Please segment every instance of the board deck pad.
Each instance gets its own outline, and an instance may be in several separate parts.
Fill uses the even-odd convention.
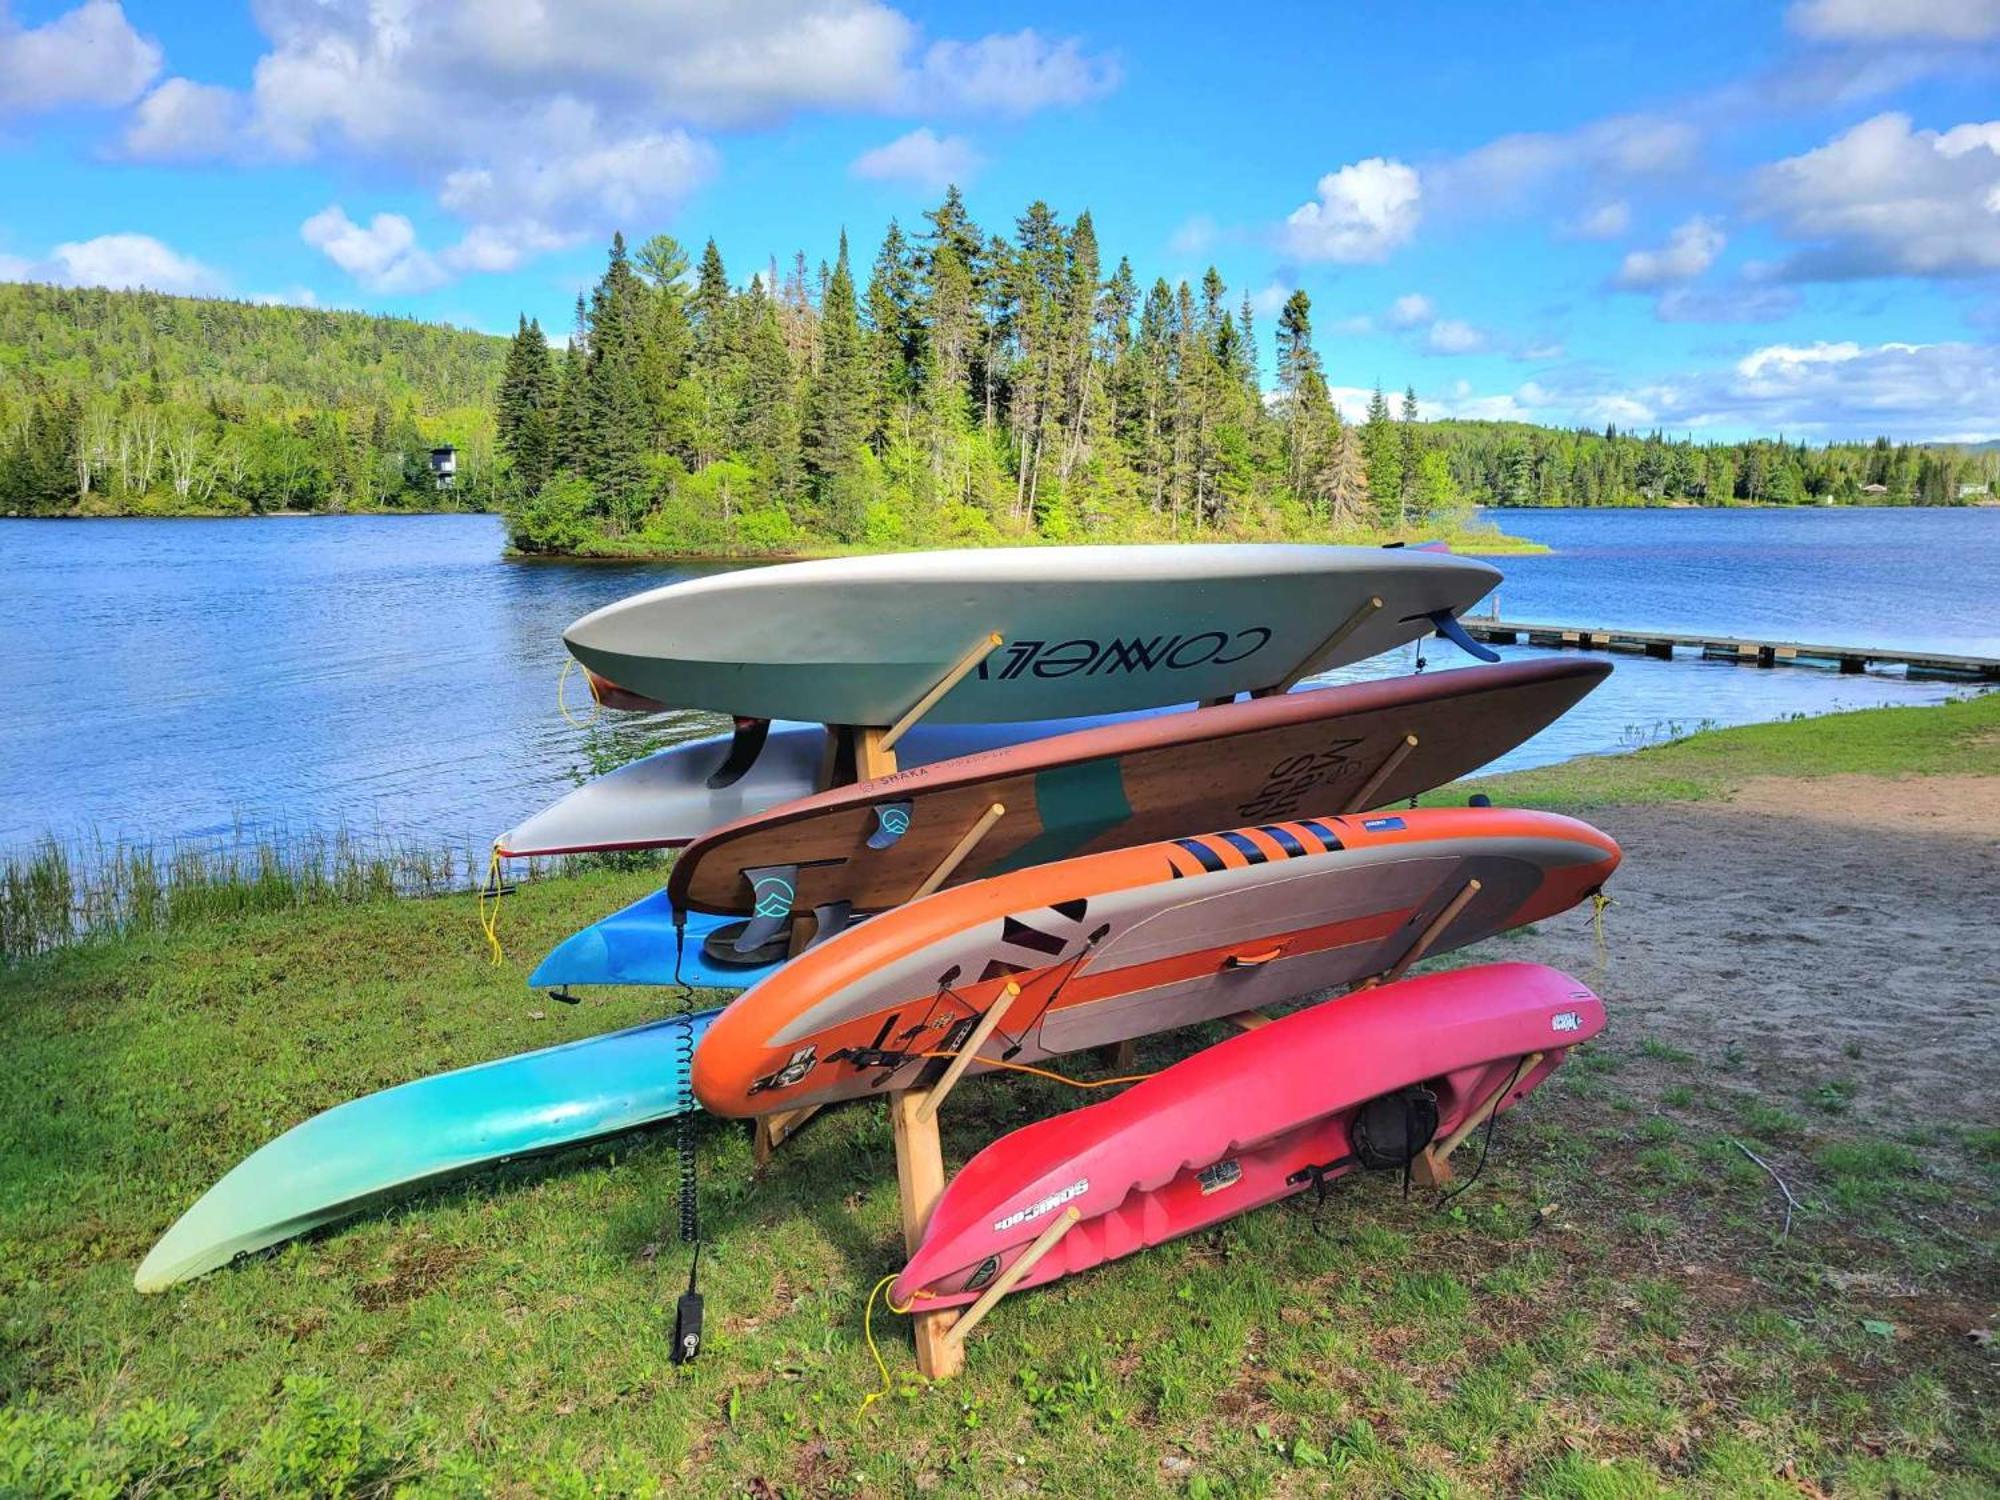
[[[1285,819],[1316,811],[1341,811],[1388,765],[1368,796],[1369,806],[1387,805],[1458,778],[1517,746],[1564,714],[1612,670],[1604,661],[1557,657],[1383,679],[1110,724],[932,764],[796,800],[715,829],[685,848],[670,876],[668,894],[683,910],[748,915],[754,902],[749,870],[795,866],[793,907],[803,914],[822,902],[846,900],[859,912],[886,910],[907,900],[993,805],[1005,808],[947,883],[959,883],[1194,830]]]
[[[1502,1089],[1500,1111],[1513,1108],[1563,1060],[1569,1048],[1602,1032],[1605,1008],[1587,986],[1562,972],[1536,964],[1500,963],[1427,976],[1315,1005],[1202,1050],[1108,1100],[1021,1127],[979,1151],[949,1184],[929,1216],[921,1242],[891,1289],[892,1306],[950,1307],[970,1301],[1014,1263],[1060,1211],[1075,1209],[1080,1221],[1017,1284],[1031,1287],[1207,1227],[1357,1169],[1355,1117],[1372,1100],[1384,1100],[1400,1116],[1399,1090],[1423,1086],[1435,1105],[1436,1138],[1446,1137]]]
[[[1387,971],[1435,926],[1430,953],[1440,954],[1568,909],[1602,886],[1618,864],[1617,845],[1590,825],[1557,814],[1497,808],[1459,808],[1284,820],[1079,857],[938,892],[863,922],[793,957],[723,1010],[696,1057],[693,1084],[704,1105],[720,1115],[749,1116],[922,1085],[994,1003],[1008,1007],[973,1070],[998,1060],[1024,1063],[1344,988]]]
[[[687,916],[684,933],[677,935],[672,904],[664,891],[657,891],[562,940],[540,963],[527,979],[530,988],[547,989],[608,985],[667,986],[683,984],[700,989],[740,992],[770,973],[777,965],[751,966],[714,961],[706,952],[710,936],[736,925],[740,919],[697,913]]]
[[[1372,656],[1433,632],[1434,616],[1455,617],[1499,583],[1499,570],[1479,560],[1417,549],[1261,544],[967,549],[818,560],[731,572],[682,582],[615,602],[575,621],[564,640],[580,663],[619,687],[660,703],[753,717],[881,726],[893,725],[973,656],[977,663],[926,710],[926,722],[1002,722],[1108,712],[1214,698],[1271,686]]]

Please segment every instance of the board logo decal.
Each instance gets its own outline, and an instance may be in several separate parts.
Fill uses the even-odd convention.
[[[1089,1191],[1090,1183],[1086,1177],[1075,1182],[1016,1212],[1001,1219],[992,1226],[995,1233],[1004,1233],[1022,1224],[1030,1222],[1066,1205]]]
[[[1135,675],[1161,670],[1182,671],[1205,665],[1230,666],[1261,651],[1273,638],[1271,627],[1253,626],[1230,633],[1214,630],[1196,634],[1109,639],[1073,638],[1057,642],[1029,640],[1011,642],[1000,651],[1001,662],[995,667],[991,657],[981,661],[975,673],[979,680],[1013,681],[1026,676],[1052,680],[1073,675]]]
[[[1202,1169],[1196,1176],[1201,1193],[1206,1196],[1233,1186],[1242,1179],[1241,1163],[1234,1159],[1226,1159]]]
[[[1554,1014],[1551,1019],[1552,1031],[1559,1033],[1577,1032],[1581,1030],[1581,1019],[1578,1013],[1573,1011],[1565,1011]]]
[[[1371,832],[1401,830],[1406,828],[1405,820],[1396,816],[1363,819],[1363,829]]]
[[[748,1092],[753,1095],[771,1090],[790,1088],[802,1080],[817,1065],[816,1044],[808,1044],[793,1053],[783,1069],[754,1081]]]
[[[1364,742],[1359,738],[1336,738],[1321,751],[1287,755],[1268,768],[1257,794],[1237,808],[1237,815],[1247,821],[1292,816],[1309,795],[1359,777],[1360,769],[1347,753]],[[1313,800],[1321,806],[1345,799],[1315,796]]]

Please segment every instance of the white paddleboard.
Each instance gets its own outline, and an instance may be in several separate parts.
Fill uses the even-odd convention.
[[[760,753],[738,780],[719,788],[707,784],[729,757],[732,735],[711,736],[670,746],[592,779],[504,834],[496,842],[501,854],[518,857],[681,846],[721,825],[814,793],[817,788],[827,734],[820,724],[774,722]],[[896,747],[900,766],[912,768],[1170,709],[1141,714],[1093,716],[1085,719],[998,724],[918,725]]]
[[[1474,559],[1413,549],[1259,544],[961,549],[820,560],[738,571],[669,585],[603,607],[570,625],[564,640],[578,661],[622,688],[674,707],[695,707],[750,717],[867,725],[894,724],[968,654],[997,633],[1002,642],[925,714],[927,723],[1014,721],[1122,711],[1230,695],[1371,657],[1433,631],[1435,613],[1457,616],[1500,581],[1498,569]],[[1325,643],[1373,597],[1383,600],[1337,647]]]

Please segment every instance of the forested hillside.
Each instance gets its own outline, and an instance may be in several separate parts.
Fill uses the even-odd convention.
[[[1036,540],[1357,537],[1462,533],[1474,504],[1802,503],[1810,500],[1948,503],[2000,471],[1991,457],[1880,444],[1813,449],[1777,441],[1712,446],[1623,433],[1558,431],[1517,424],[1421,421],[1414,393],[1375,396],[1365,422],[1342,421],[1312,329],[1310,298],[1295,291],[1276,316],[1275,369],[1259,371],[1256,316],[1211,267],[1198,286],[1139,283],[1127,258],[1108,265],[1088,212],[1069,223],[1033,203],[1004,237],[979,228],[954,189],[913,234],[892,221],[864,276],[843,233],[832,261],[732,276],[711,239],[696,263],[667,235],[628,252],[621,236],[592,295],[579,298],[565,353],[552,355],[540,324],[521,321],[498,400],[498,436],[510,468],[510,533],[521,550],[553,552],[727,552]]]
[[[492,496],[492,397],[507,348],[504,339],[398,318],[126,291],[0,283],[0,514],[233,513],[250,511],[464,507],[486,504]],[[440,495],[427,466],[429,447],[448,441],[458,446],[458,476],[451,493]]]

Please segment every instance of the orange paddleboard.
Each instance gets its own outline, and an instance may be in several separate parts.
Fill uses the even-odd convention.
[[[1494,807],[1284,820],[1074,858],[945,890],[856,925],[792,959],[723,1010],[695,1054],[692,1084],[711,1112],[746,1117],[930,1082],[992,1004],[1008,1007],[973,1066],[1035,1061],[1353,984],[1391,968],[1476,880],[1479,885],[1434,936],[1429,952],[1448,951],[1569,908],[1602,885],[1618,864],[1618,846],[1589,824],[1555,814]]]

